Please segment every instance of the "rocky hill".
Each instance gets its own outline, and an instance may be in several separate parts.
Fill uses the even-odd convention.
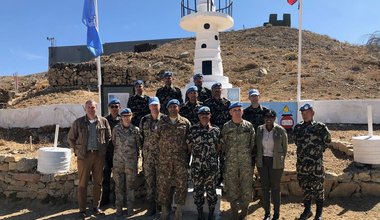
[[[242,100],[247,100],[247,89],[252,88],[258,88],[261,92],[263,101],[284,101],[296,99],[297,79],[298,30],[286,27],[260,27],[251,29],[220,33],[224,75],[230,77],[230,81],[234,86],[242,88]],[[302,99],[353,99],[380,98],[380,58],[370,54],[366,47],[353,45],[340,42],[325,35],[304,31],[303,35],[302,80]],[[138,79],[146,80],[148,93],[152,95],[161,84],[159,76],[163,70],[172,70],[175,74],[175,84],[181,88],[188,83],[193,73],[193,61],[195,42],[195,38],[189,38],[168,43],[152,51],[140,53],[125,52],[113,54],[109,56],[102,56],[103,80],[109,84],[129,84]],[[56,87],[51,91],[57,92],[64,84],[80,86],[97,85],[95,63],[90,62],[78,65],[58,64],[48,72],[50,87]],[[67,75],[66,81],[59,83],[57,73],[63,75],[76,71],[80,73],[77,78]],[[79,101],[73,97],[73,102]],[[85,78],[86,72],[90,76]]]

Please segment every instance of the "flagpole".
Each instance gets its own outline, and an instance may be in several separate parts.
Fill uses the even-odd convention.
[[[99,106],[98,111],[99,109],[99,115],[103,116],[102,115],[102,108],[101,91],[102,80],[101,75],[101,63],[100,59],[101,57],[100,54],[97,58],[96,56],[97,73],[98,83],[98,97],[99,101],[98,106]],[[98,13],[98,7],[97,0],[94,0],[96,13],[96,27],[99,31]]]
[[[298,64],[297,81],[297,102],[300,102],[301,100],[301,73],[302,49],[302,0],[299,0],[298,11],[299,11],[298,20],[299,27],[298,28],[299,32],[298,47]]]

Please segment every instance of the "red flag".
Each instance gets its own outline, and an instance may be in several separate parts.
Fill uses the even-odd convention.
[[[295,4],[297,1],[298,0],[287,0],[287,2],[291,5]]]

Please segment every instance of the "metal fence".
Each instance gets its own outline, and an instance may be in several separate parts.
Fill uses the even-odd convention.
[[[233,0],[220,0],[216,1],[212,0],[207,0],[207,11],[213,11],[212,8],[215,7],[215,11],[220,13],[224,13],[227,14],[232,17],[233,5]],[[181,17],[197,12],[197,0],[181,0]],[[217,4],[214,3],[217,2]]]

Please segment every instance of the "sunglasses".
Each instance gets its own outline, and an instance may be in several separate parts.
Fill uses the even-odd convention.
[[[115,109],[115,108],[119,108],[119,106],[115,105],[111,105],[110,108]]]

